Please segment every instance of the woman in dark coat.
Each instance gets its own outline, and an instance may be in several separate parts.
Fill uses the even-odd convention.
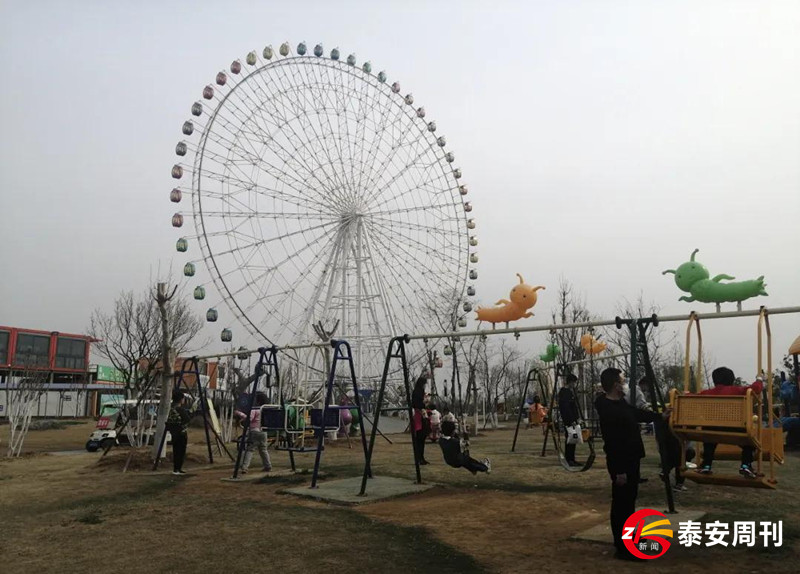
[[[411,424],[412,437],[415,447],[415,455],[420,465],[424,465],[428,464],[424,457],[425,440],[429,432],[430,428],[425,403],[425,389],[427,378],[423,375],[417,379],[414,387],[411,398],[413,413]]]

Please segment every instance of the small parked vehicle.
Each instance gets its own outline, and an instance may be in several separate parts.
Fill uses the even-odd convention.
[[[139,425],[137,410],[138,400],[126,400],[103,405],[95,429],[91,434],[85,446],[86,450],[90,452],[95,452],[100,449],[105,449],[112,445],[130,445],[129,430],[137,443],[137,434],[142,433],[145,439],[142,444],[152,445],[154,439],[158,405],[158,400],[141,401],[144,408],[145,420]],[[167,444],[171,443],[171,437],[167,432]],[[121,429],[127,420],[126,430]]]

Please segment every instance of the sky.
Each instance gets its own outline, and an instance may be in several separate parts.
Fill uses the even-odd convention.
[[[170,173],[180,129],[201,89],[235,58],[285,41],[338,46],[402,81],[445,134],[469,185],[480,240],[478,298],[485,304],[506,297],[520,272],[530,284],[547,286],[527,324],[546,322],[561,278],[570,281],[596,316],[614,318],[621,301],[642,298],[665,315],[714,311],[712,304],[678,302],[681,293],[664,271],[686,261],[694,248],[713,276],[722,272],[743,280],[765,275],[769,296],[745,302],[744,308],[800,306],[800,225],[800,2],[713,1],[404,2],[26,2],[9,0],[0,4],[0,63],[4,72],[0,103],[0,207],[0,325],[85,333],[93,309],[109,310],[121,290],[140,290],[171,269],[178,276],[183,263],[174,251]],[[742,318],[704,322],[704,343],[714,365],[728,365],[746,378],[755,374],[756,320]],[[800,331],[800,314],[772,317],[776,362]],[[544,347],[543,335],[528,335],[518,344],[529,353]],[[683,324],[663,328],[682,332]]]

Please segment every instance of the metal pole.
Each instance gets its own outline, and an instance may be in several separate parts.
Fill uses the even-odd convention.
[[[594,360],[602,360],[615,358],[628,356],[628,353],[615,353],[617,354],[603,355],[595,358],[594,355],[590,355],[590,357],[585,359],[571,361],[564,364],[571,366],[574,365],[580,365],[586,363],[593,363]]]
[[[359,414],[359,421],[361,432],[361,439],[365,462],[365,472],[372,478],[372,473],[370,463],[367,456],[367,451],[366,433],[364,423],[364,410],[361,405],[355,369],[352,358],[352,349],[347,341],[339,341],[337,345],[342,345],[347,349],[348,357],[348,362],[350,369],[354,393],[354,397]],[[323,411],[323,433],[325,426],[325,411]]]
[[[330,405],[332,395],[337,363],[341,357],[340,356],[339,341],[331,340],[330,344],[334,347],[334,355],[326,384],[326,394],[323,408],[321,428],[319,434],[314,467],[312,476],[312,480],[310,488],[316,488],[321,457],[322,450],[324,445],[325,425],[325,421],[329,405]]]
[[[518,434],[521,422],[523,409],[526,398],[529,385],[530,378],[536,371],[535,369],[531,369],[527,375],[524,388],[520,402],[518,418],[513,441],[512,446],[511,452],[515,452]],[[476,406],[476,413],[477,411],[477,404]]]
[[[604,326],[616,326],[616,319],[564,324],[544,325],[525,327],[481,330],[445,333],[409,335],[410,340],[429,338],[432,339],[454,337],[484,336],[558,330]],[[716,319],[738,317],[751,317],[760,315],[760,310],[735,311],[715,313],[695,314],[698,319]],[[769,309],[769,315],[800,313],[800,306]],[[657,316],[658,322],[669,322],[686,321],[690,315],[673,315],[669,316]],[[645,317],[644,319],[651,319],[651,317]]]
[[[455,332],[428,334],[406,335],[408,341],[428,338],[433,339],[440,339],[456,337],[484,336],[558,330],[576,328],[585,328],[603,326],[612,326],[616,324],[616,320],[602,320],[596,321],[565,324],[543,325],[537,326]],[[735,311],[715,313],[695,314],[698,319],[714,319],[757,316],[760,314],[760,310]],[[199,360],[219,358],[247,354],[258,354],[258,349],[251,350],[243,349],[231,352],[219,353],[195,357]],[[325,348],[327,343],[316,342],[306,344],[275,347],[277,351],[297,350],[317,347]],[[769,315],[800,313],[800,306],[769,309]],[[659,322],[670,322],[685,321],[689,319],[689,315],[672,315],[670,316],[658,316]]]
[[[404,385],[407,403],[407,407],[409,418],[409,426],[411,431],[412,445],[413,449],[416,475],[416,483],[421,484],[420,460],[416,438],[416,432],[414,428],[414,420],[410,387],[407,371],[407,368],[404,368]],[[406,365],[405,351],[405,347],[402,343],[400,347],[403,364]],[[402,338],[404,344],[408,339],[407,335]],[[455,358],[455,349],[453,355]]]
[[[408,373],[404,350],[404,337],[395,337],[390,341],[386,358],[377,401],[376,410],[366,457],[366,462],[359,494],[361,496],[365,495],[366,491],[367,478],[369,477],[368,469],[371,469],[371,462],[383,401],[385,388],[389,370],[391,358],[401,357],[405,384],[403,385],[407,388]],[[399,355],[395,355],[392,351],[395,344],[398,344],[398,351]]]

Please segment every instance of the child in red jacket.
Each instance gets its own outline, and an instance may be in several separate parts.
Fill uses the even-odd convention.
[[[752,390],[754,394],[760,395],[764,384],[759,380],[748,386],[735,386],[735,376],[732,370],[726,367],[719,367],[712,372],[712,380],[715,386],[711,389],[704,390],[699,394],[712,395],[745,395],[748,389]],[[750,446],[742,446],[741,466],[739,472],[743,476],[747,478],[756,478],[756,474],[752,468],[752,463],[754,459],[754,448]],[[717,443],[703,443],[703,458],[701,467],[696,471],[702,474],[711,474],[714,455]]]

